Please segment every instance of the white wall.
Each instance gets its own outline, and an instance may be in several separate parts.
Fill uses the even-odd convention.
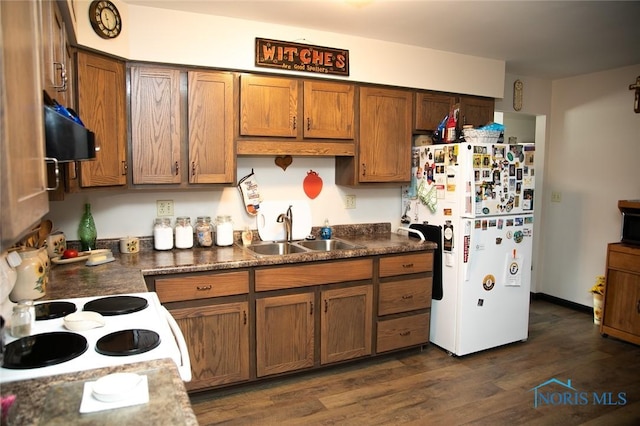
[[[640,74],[640,64],[633,66],[554,81],[552,85],[550,136],[547,146],[543,227],[543,267],[539,281],[541,292],[588,306],[592,306],[592,296],[588,291],[597,276],[605,273],[606,243],[619,241],[621,217],[616,205],[619,199],[640,198],[640,115],[633,112],[633,93],[627,88]],[[551,191],[561,192],[561,203],[550,202]]]

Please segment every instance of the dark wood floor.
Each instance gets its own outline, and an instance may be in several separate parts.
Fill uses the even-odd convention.
[[[462,357],[452,357],[433,344],[421,352],[417,351],[287,378],[283,378],[247,387],[223,390],[192,396],[193,407],[201,425],[224,424],[249,425],[368,425],[480,424],[501,425],[529,424],[540,425],[640,425],[640,347],[611,338],[602,338],[590,315],[544,301],[536,300],[531,305],[529,340]],[[555,383],[539,389],[552,394],[551,404],[539,399],[538,408],[534,407],[534,388],[553,378],[566,384],[569,379],[574,390],[563,396],[564,388]],[[559,404],[561,397],[580,404]],[[604,405],[604,401],[613,404],[625,400],[625,405]],[[600,400],[593,403],[594,392]]]

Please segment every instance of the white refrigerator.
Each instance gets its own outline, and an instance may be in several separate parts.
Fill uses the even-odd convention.
[[[460,356],[527,339],[528,335],[532,242],[534,224],[533,209],[534,181],[534,145],[460,143],[415,147],[413,151],[413,173],[411,185],[403,188],[402,203],[403,213],[402,222],[418,228],[424,224],[438,227],[441,232],[441,255],[440,274],[442,279],[439,291],[434,290],[431,314],[430,341],[454,355]]]

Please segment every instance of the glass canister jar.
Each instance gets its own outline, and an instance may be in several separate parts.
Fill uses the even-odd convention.
[[[183,249],[192,248],[194,241],[194,231],[189,217],[182,216],[176,219],[175,232],[175,244],[176,248]]]
[[[11,336],[18,338],[29,336],[31,333],[32,319],[29,305],[19,304],[13,307],[13,312],[11,318]]]
[[[196,230],[197,242],[200,247],[211,247],[213,244],[213,227],[210,216],[198,216],[196,224]]]
[[[216,216],[216,245],[221,246],[231,246],[233,243],[233,223],[230,216],[226,215]]]
[[[171,226],[170,218],[156,218],[155,220],[153,233],[154,237],[154,249],[159,250],[172,250],[174,242],[173,239],[173,230]]]

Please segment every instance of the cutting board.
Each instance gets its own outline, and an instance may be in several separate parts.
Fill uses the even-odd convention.
[[[301,240],[306,238],[310,234],[312,226],[312,217],[309,203],[305,200],[265,200],[260,203],[260,208],[256,217],[256,226],[261,240],[266,241],[280,241],[286,238],[285,224],[276,222],[278,217],[281,213],[286,213],[289,206],[292,206],[292,214],[293,218],[292,225],[292,240]]]

